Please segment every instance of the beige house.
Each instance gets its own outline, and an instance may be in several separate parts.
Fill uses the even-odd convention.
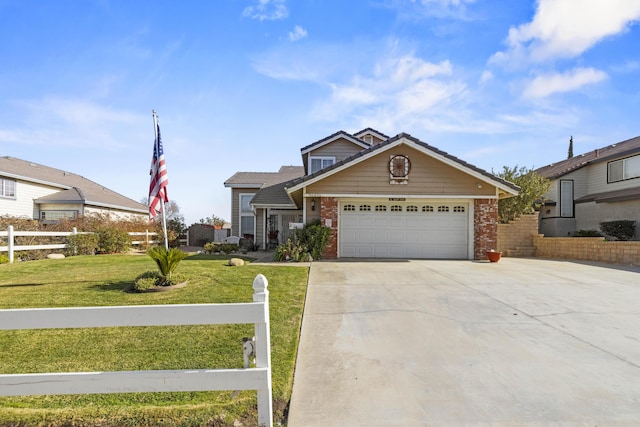
[[[76,174],[12,157],[0,157],[0,215],[5,215],[50,221],[55,221],[65,218],[73,218],[95,214],[107,214],[115,218],[127,219],[140,218],[148,218],[148,208],[144,205],[119,194],[105,187]]]
[[[600,221],[633,220],[640,224],[640,136],[631,139],[614,144],[537,169],[537,173],[551,180],[551,188],[545,196],[547,200],[540,213],[540,232],[549,237],[566,237],[580,230],[599,230]],[[635,239],[639,239],[637,229]]]
[[[283,167],[276,173],[238,172],[225,182],[225,186],[232,189],[232,235],[252,234],[259,246],[264,247],[283,242],[291,233],[291,229],[317,219],[332,230],[326,254],[326,258],[426,258],[485,259],[487,250],[497,248],[497,201],[501,198],[518,195],[518,187],[406,134],[400,134],[391,138],[371,128],[352,134],[341,131],[301,148],[303,167]]]

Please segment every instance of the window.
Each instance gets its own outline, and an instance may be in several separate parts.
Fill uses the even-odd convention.
[[[426,205],[422,207],[422,212],[434,212],[434,207],[429,205]]]
[[[418,207],[414,205],[408,205],[406,209],[407,212],[418,212]]]
[[[309,173],[312,174],[318,171],[334,164],[335,162],[335,157],[310,157],[310,169]]]
[[[573,217],[574,215],[573,208],[574,210],[573,187],[573,180],[560,180],[560,217]]]
[[[447,206],[438,206],[438,207],[437,211],[443,213],[449,212],[449,207]]]
[[[250,202],[254,195],[253,193],[246,193],[244,194],[240,194],[240,200],[239,217],[240,228],[239,232],[241,236],[248,234],[255,235],[255,216],[250,206]]]
[[[375,207],[375,211],[378,212],[385,212],[387,211],[387,207],[384,205],[376,205]]]
[[[640,177],[640,155],[631,157],[615,161],[608,163],[608,182],[610,183]]]
[[[390,209],[390,211],[395,212],[402,212],[402,206],[398,205],[392,205]]]
[[[17,181],[5,178],[0,178],[0,197],[14,198],[16,197],[15,193],[16,189],[16,182]]]
[[[360,205],[359,210],[362,211],[371,211],[371,206],[369,205]]]
[[[74,210],[65,211],[63,210],[49,210],[45,211],[40,211],[40,219],[48,221],[57,221],[65,219],[75,219],[78,215],[78,211]]]
[[[464,213],[465,211],[465,207],[463,206],[454,206],[453,211],[454,212],[460,213]]]
[[[343,210],[346,211],[355,211],[355,205],[349,204],[348,204],[344,206]]]

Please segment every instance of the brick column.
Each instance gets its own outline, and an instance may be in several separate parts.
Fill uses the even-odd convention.
[[[481,260],[487,259],[486,250],[497,250],[498,210],[498,203],[497,199],[474,199],[474,259]]]
[[[320,208],[321,224],[325,226],[327,218],[331,220],[331,230],[326,248],[324,252],[323,257],[327,259],[336,259],[338,251],[338,199],[331,197],[320,197]]]

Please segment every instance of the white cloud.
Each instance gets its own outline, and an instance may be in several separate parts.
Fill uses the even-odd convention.
[[[109,149],[115,149],[122,146],[123,135],[137,134],[143,123],[148,123],[151,119],[140,114],[125,111],[121,111],[85,100],[54,97],[48,97],[37,100],[25,100],[13,102],[16,110],[20,111],[21,121],[14,124],[14,128],[6,126],[0,129],[0,142],[8,142],[26,145],[42,145],[68,147],[105,147]]]
[[[267,20],[278,20],[286,18],[288,15],[288,11],[286,7],[285,0],[259,0],[255,6],[249,6],[244,9],[243,16],[262,21]]]
[[[475,0],[391,0],[390,6],[398,11],[398,14],[405,19],[415,20],[415,19],[435,17],[436,18],[463,19],[468,19],[466,6],[475,2]]]
[[[296,24],[293,31],[289,33],[289,39],[292,41],[296,41],[301,39],[307,37],[307,30],[297,25]]]
[[[317,119],[334,120],[340,118],[349,117],[355,122],[380,124],[384,129],[406,128],[408,124],[432,119],[448,105],[462,97],[467,86],[462,82],[452,78],[453,68],[449,61],[434,63],[427,62],[410,54],[398,57],[392,56],[377,63],[370,75],[357,75],[345,83],[330,85],[331,95],[328,99],[316,106],[314,113]]]
[[[493,73],[490,71],[488,70],[484,70],[480,78],[480,83],[485,83],[492,80],[494,77]]]
[[[573,91],[587,85],[597,83],[606,79],[608,75],[604,72],[593,68],[577,68],[568,72],[536,76],[526,87],[523,94],[527,98],[543,98],[556,93]]]
[[[571,58],[579,55],[604,39],[624,32],[640,19],[640,0],[579,0],[538,0],[536,13],[532,21],[510,29],[507,41],[508,47],[506,51],[497,53],[491,58],[492,62],[515,64],[524,60],[538,62],[556,58]]]

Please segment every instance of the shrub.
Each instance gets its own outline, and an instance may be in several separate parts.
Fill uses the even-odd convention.
[[[203,246],[206,253],[210,254],[218,252],[220,252],[222,244],[220,243],[208,242],[203,245]]]
[[[98,253],[120,253],[127,252],[131,245],[131,239],[127,232],[125,231],[114,228],[103,227],[97,231],[98,241],[98,247],[97,249]]]
[[[622,241],[630,240],[634,236],[635,232],[635,221],[627,220],[619,220],[617,221],[608,221],[600,223],[600,228],[602,232],[606,235],[610,236]]]
[[[330,232],[330,228],[322,226],[319,220],[316,220],[309,223],[305,224],[303,228],[296,230],[296,237],[302,245],[306,247],[305,251],[311,254],[314,259],[321,259],[329,239]]]
[[[596,230],[590,229],[588,230],[580,230],[576,231],[573,235],[573,237],[602,237],[602,234]]]
[[[67,241],[66,250],[66,254],[71,256],[76,255],[94,255],[98,248],[98,235],[91,233],[86,234],[77,234],[69,236]]]
[[[169,286],[172,282],[172,274],[177,267],[181,260],[187,257],[188,255],[178,248],[172,248],[167,250],[163,247],[153,247],[146,252],[156,263],[160,272],[161,280],[160,286]]]
[[[237,244],[228,243],[224,243],[222,244],[221,245],[220,250],[226,254],[230,254],[231,252],[235,252],[239,250],[239,245]]]
[[[9,263],[9,258],[8,256],[4,254],[0,254],[0,264]]]
[[[152,271],[148,271],[143,273],[136,277],[134,283],[130,289],[130,291],[141,292],[155,287],[161,278],[160,273]]]
[[[307,250],[306,246],[303,246],[300,241],[294,238],[289,238],[285,243],[278,245],[274,253],[274,261],[289,261],[302,262],[306,258]]]

